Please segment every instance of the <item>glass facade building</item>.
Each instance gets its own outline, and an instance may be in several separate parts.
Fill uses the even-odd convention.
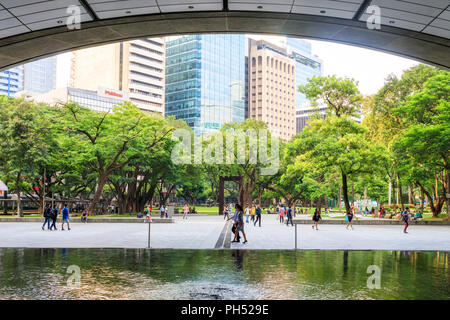
[[[15,67],[8,70],[0,72],[0,95],[4,95],[13,96],[17,92],[23,90],[23,65]]]
[[[311,44],[308,42],[300,39],[292,38],[287,38],[287,45],[289,53],[295,61],[296,71],[296,98],[295,96],[296,104],[296,109],[309,106],[309,101],[304,94],[298,92],[297,87],[300,85],[306,84],[308,79],[314,76],[321,76],[323,68],[321,60],[317,57],[312,55]]]
[[[165,115],[185,120],[198,136],[218,129],[224,124],[230,122],[243,122],[245,118],[245,35],[239,34],[206,34],[202,35],[186,35],[166,42],[166,73],[165,96]]]
[[[50,91],[56,87],[56,71],[57,57],[55,56],[50,57],[31,62],[24,65],[24,90],[32,92],[40,93],[44,93]]]

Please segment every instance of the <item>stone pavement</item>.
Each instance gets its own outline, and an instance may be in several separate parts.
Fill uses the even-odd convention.
[[[228,249],[294,249],[294,227],[279,224],[275,215],[262,215],[262,228],[247,223],[245,229],[249,242],[245,244],[239,243],[231,243],[230,222],[226,227],[222,216],[201,216],[189,217],[186,221],[180,217],[174,217],[174,223],[166,224],[151,224],[151,248],[198,249]],[[402,233],[403,227],[399,225],[357,225],[354,230],[346,230],[344,225],[319,225],[319,231],[313,230],[309,224],[297,225],[298,235],[298,249],[324,249],[375,250],[431,250],[450,251],[450,226],[431,226],[413,225],[408,228],[409,234]],[[71,223],[72,231],[41,231],[41,223],[22,223],[9,222],[0,224],[0,247],[74,248],[143,248],[147,246],[148,225],[143,223],[95,223],[91,224]]]

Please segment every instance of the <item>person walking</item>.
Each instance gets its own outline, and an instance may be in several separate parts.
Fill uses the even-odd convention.
[[[244,238],[244,244],[248,242],[246,236],[244,229],[243,209],[241,205],[237,204],[236,204],[235,208],[237,213],[237,224],[235,233],[235,237],[232,242],[238,242],[236,239],[240,232],[243,234]]]
[[[50,206],[50,208],[52,223],[52,225],[50,227],[51,231],[54,227],[54,230],[57,230],[56,223],[58,215],[58,213],[59,213],[57,208],[56,205],[55,205],[52,210]]]
[[[238,216],[238,212],[236,209],[235,212],[233,216],[228,218],[227,221],[232,220],[233,222],[233,224],[231,230],[231,231],[234,236],[236,232]],[[237,237],[235,236],[236,242],[240,242],[240,236],[238,233]]]
[[[144,223],[150,222],[151,212],[150,214],[149,207],[147,206],[146,207],[145,206],[143,211],[144,217]]]
[[[312,225],[312,229],[316,228],[317,231],[318,229],[318,224],[321,219],[322,219],[320,213],[320,211],[316,208],[314,213],[312,219],[314,222],[313,227]]]
[[[292,207],[288,207],[287,210],[287,220],[286,224],[288,227],[289,221],[293,227],[293,222],[292,215],[293,211]]]
[[[228,205],[226,205],[223,212],[224,218],[224,220],[228,220],[229,216],[229,210]]]
[[[364,211],[364,215],[369,215],[369,210],[367,206],[366,206]]]
[[[250,208],[248,205],[245,209],[246,221],[247,224],[249,221],[250,212]]]
[[[161,204],[160,209],[161,218],[164,218],[165,209],[163,204]]]
[[[285,207],[283,206],[280,210],[280,223],[284,223]]]
[[[185,202],[183,209],[184,212],[183,219],[187,219],[187,217],[189,210],[188,206]]]
[[[255,210],[256,218],[256,220],[254,222],[254,226],[256,226],[256,223],[260,222],[259,223],[259,227],[261,227],[261,209],[259,204],[258,204]]]
[[[348,227],[351,226],[352,231],[354,229],[352,223],[353,213],[354,212],[350,211],[346,213],[345,219],[347,223],[346,228],[348,231]]]
[[[44,209],[43,212],[44,222],[41,228],[42,228],[43,231],[44,229],[45,224],[47,224],[47,230],[50,230],[51,212],[50,204],[47,204]]]
[[[256,206],[252,205],[250,213],[251,215],[251,221],[254,222],[255,220],[255,207]]]
[[[65,204],[63,209],[62,210],[62,229],[60,230],[64,231],[64,223],[68,224],[67,225],[68,230],[71,230],[69,223],[69,209],[67,208],[67,204]]]
[[[405,225],[403,232],[405,233],[409,233],[406,231],[409,225],[409,209],[407,206],[406,208],[401,214],[403,220],[405,224]]]

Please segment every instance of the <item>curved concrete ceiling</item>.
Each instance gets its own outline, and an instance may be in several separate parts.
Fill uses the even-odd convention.
[[[81,48],[131,39],[147,37],[194,33],[265,33],[332,41],[378,50],[414,59],[441,67],[450,69],[450,0],[263,0],[46,0],[0,0],[0,70],[29,61],[55,54]],[[381,9],[381,29],[369,29],[366,22],[374,4]],[[80,24],[78,29],[73,23],[78,21],[72,16],[78,12]]]

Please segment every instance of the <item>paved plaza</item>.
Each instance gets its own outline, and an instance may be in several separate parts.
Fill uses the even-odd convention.
[[[231,243],[230,223],[226,224],[221,216],[193,216],[184,221],[181,217],[175,217],[174,223],[166,224],[151,224],[151,248],[197,249],[221,249],[225,248],[254,249],[294,249],[294,227],[282,225],[278,222],[275,215],[262,216],[262,227],[254,226],[250,223],[246,225],[245,229],[249,242],[245,244],[239,243]],[[450,251],[450,226],[433,226],[413,225],[409,227],[407,235],[402,232],[404,226],[396,225],[357,225],[354,230],[346,230],[345,225],[319,225],[318,231],[312,229],[310,224],[297,226],[298,236],[297,249],[339,249],[362,250],[431,250]],[[33,222],[25,223],[8,222],[0,224],[0,247],[73,248],[143,248],[147,247],[148,224],[140,223],[71,223],[72,231],[42,231],[40,223]]]

